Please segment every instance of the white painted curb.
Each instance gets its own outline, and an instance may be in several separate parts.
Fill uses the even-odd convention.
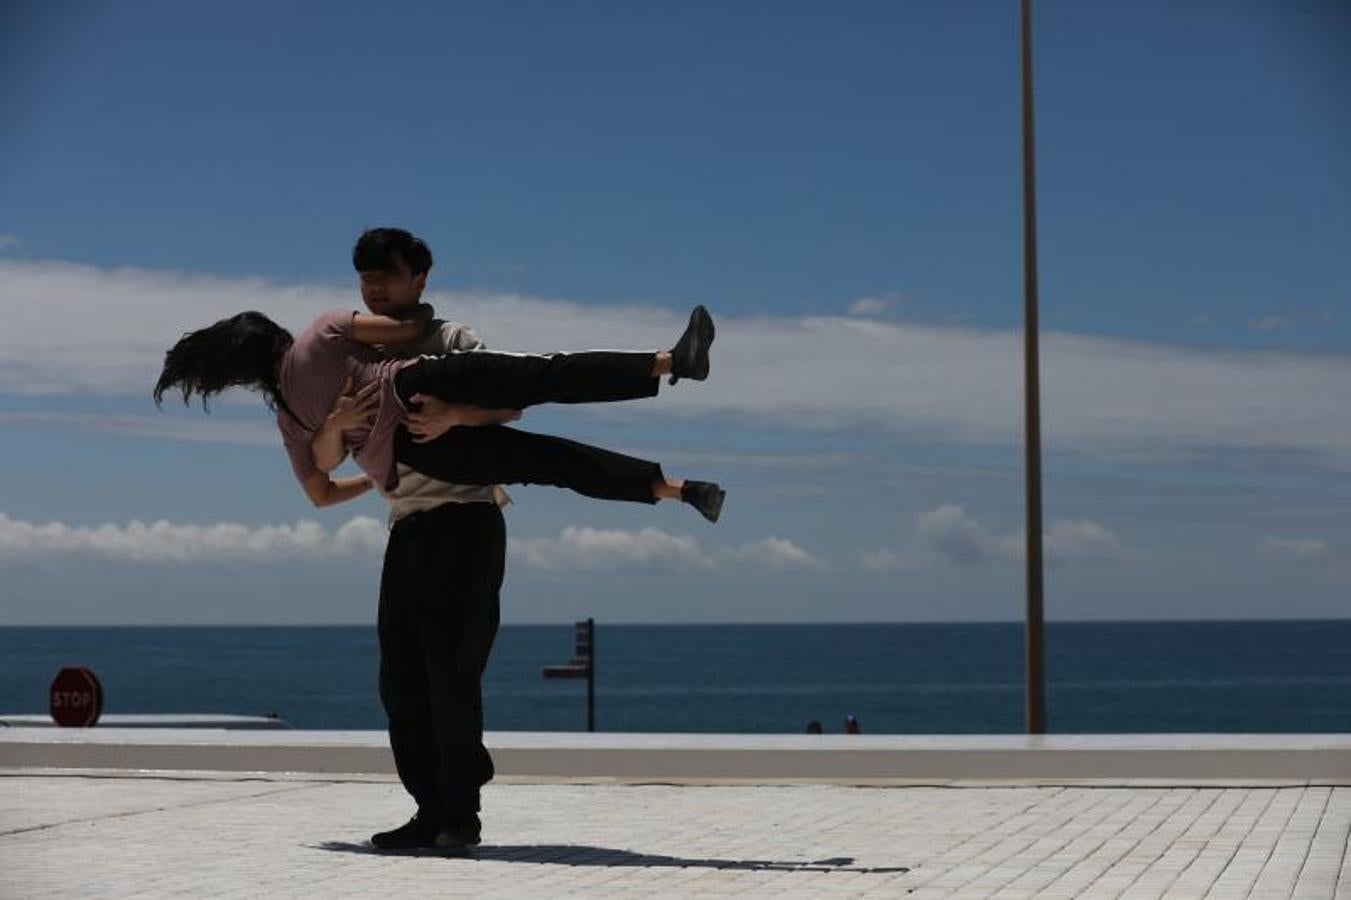
[[[658,734],[545,732],[489,732],[484,736],[498,775],[549,778],[612,778],[626,780],[695,779],[865,781],[1046,779],[1283,779],[1351,785],[1351,735],[1056,735],[1037,737],[1014,735],[952,736]],[[0,768],[114,769],[391,774],[395,770],[384,731],[341,731],[112,728],[72,729],[15,727],[0,729]]]

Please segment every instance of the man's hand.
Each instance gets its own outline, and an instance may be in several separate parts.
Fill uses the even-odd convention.
[[[452,427],[492,424],[501,424],[519,419],[521,415],[521,409],[491,409],[465,403],[450,403],[431,395],[417,394],[410,398],[412,402],[421,404],[420,409],[409,413],[407,427],[415,443],[423,443],[437,439]]]
[[[378,394],[379,384],[374,381],[357,391],[353,392],[353,383],[350,375],[346,380],[344,387],[326,421],[326,426],[342,431],[350,430],[371,424],[378,410],[379,400]]]
[[[429,325],[435,317],[435,309],[428,303],[418,303],[396,310],[390,310],[383,314],[395,319],[417,321]]]
[[[425,303],[419,303],[409,311],[406,317],[409,320],[418,324],[424,336],[430,332],[435,316],[434,308],[430,305]]]
[[[358,314],[353,321],[353,337],[359,342],[378,347],[407,348],[427,339],[434,332],[435,312],[430,304],[420,303],[400,310],[392,310],[387,314]]]

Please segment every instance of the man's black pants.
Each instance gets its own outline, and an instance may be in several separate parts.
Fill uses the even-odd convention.
[[[382,576],[379,615],[381,659],[380,694],[389,719],[390,740],[401,781],[418,804],[420,814],[454,825],[473,821],[480,806],[479,790],[494,774],[492,760],[482,741],[481,680],[500,619],[499,593],[504,573],[505,529],[501,512],[493,503],[449,503],[399,519],[390,533]],[[395,434],[395,459],[431,477],[457,484],[548,483],[599,498],[654,503],[653,482],[662,478],[660,465],[566,439],[498,426],[454,427],[436,440],[417,444],[402,427]],[[659,380],[651,375],[653,354],[609,351],[540,355],[471,351],[424,358],[396,373],[396,389],[406,404],[418,392],[492,408],[522,408],[544,402],[570,403],[612,401],[655,396]]]
[[[448,502],[432,509],[413,513],[396,522],[388,539],[381,581],[378,624],[380,652],[380,696],[388,717],[390,740],[399,778],[418,804],[419,814],[452,826],[476,822],[481,786],[493,778],[493,762],[482,741],[483,721],[481,682],[500,620],[499,592],[504,578],[505,524],[496,504]]]
[[[435,479],[461,484],[541,484],[567,488],[600,499],[654,503],[653,482],[665,479],[659,464],[563,438],[496,425],[451,428],[436,440],[417,444],[402,427],[395,432],[395,459]],[[490,408],[523,408],[541,403],[605,402],[656,396],[660,379],[651,375],[653,352],[596,351],[539,355],[475,350],[425,357],[396,373],[395,388],[406,404],[418,393]]]

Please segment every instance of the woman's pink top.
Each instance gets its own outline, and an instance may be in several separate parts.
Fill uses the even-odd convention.
[[[277,423],[297,478],[302,482],[317,470],[310,443],[333,408],[349,375],[355,390],[373,382],[379,383],[377,416],[372,424],[343,432],[343,442],[360,468],[388,492],[398,485],[393,446],[395,428],[406,422],[407,411],[394,391],[394,373],[417,359],[388,359],[375,349],[357,341],[352,337],[354,310],[336,310],[323,314],[296,338],[283,357],[279,375],[280,394],[298,420],[278,409]]]

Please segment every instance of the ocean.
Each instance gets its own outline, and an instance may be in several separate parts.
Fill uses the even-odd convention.
[[[813,718],[829,733],[841,732],[846,715],[857,716],[862,732],[903,734],[1016,733],[1023,730],[1022,629],[1020,624],[851,624],[611,625],[596,624],[596,729],[627,732],[800,733]],[[1213,622],[1047,623],[1048,730],[1058,733],[1220,732],[1351,732],[1351,620]],[[47,685],[64,665],[90,666],[104,685],[104,713],[276,713],[298,729],[383,729],[384,719],[377,692],[377,644],[373,627],[0,627],[0,714],[46,712]],[[485,727],[490,730],[585,730],[585,680],[545,680],[541,667],[567,662],[572,650],[572,625],[502,626],[484,681]]]

